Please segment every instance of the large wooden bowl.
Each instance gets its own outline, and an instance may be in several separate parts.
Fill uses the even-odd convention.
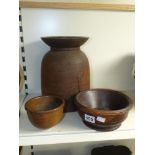
[[[26,112],[27,110],[28,117],[30,121],[35,127],[45,129],[49,128],[55,125],[62,119],[63,115],[64,103],[65,103],[64,99],[60,98],[61,97],[51,96],[39,96],[31,99],[26,102],[25,106]]]
[[[78,111],[83,121],[87,126],[96,130],[105,131],[111,131],[116,129],[121,126],[121,123],[127,118],[129,110],[130,110],[132,103],[128,96],[118,91],[107,89],[90,89],[92,90],[83,91],[76,95],[76,103]]]

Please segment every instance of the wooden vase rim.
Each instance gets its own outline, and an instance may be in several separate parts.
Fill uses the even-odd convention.
[[[41,38],[43,41],[45,43],[52,48],[52,47],[55,48],[75,48],[79,47],[85,43],[89,38],[88,37],[78,36],[49,36],[45,37],[41,37]]]

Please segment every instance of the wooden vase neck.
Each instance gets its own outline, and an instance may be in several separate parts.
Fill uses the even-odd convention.
[[[68,48],[57,48],[53,47],[55,48],[51,47],[50,52],[62,52],[67,51],[65,52],[71,51],[75,51],[73,52],[80,51],[80,47]]]

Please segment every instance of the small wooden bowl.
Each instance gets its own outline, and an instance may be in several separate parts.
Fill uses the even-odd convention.
[[[87,126],[96,130],[103,131],[111,131],[117,129],[126,118],[131,107],[132,103],[128,96],[118,91],[107,89],[90,89],[92,90],[83,91],[76,95],[76,103],[78,111],[83,121]]]
[[[63,111],[65,102],[62,98],[54,96],[39,96],[31,99],[26,102],[25,106],[26,112],[27,110],[28,117],[30,121],[35,127],[45,129],[49,128],[55,125],[62,119],[63,115]]]

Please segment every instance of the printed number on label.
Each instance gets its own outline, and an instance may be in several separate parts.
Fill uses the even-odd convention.
[[[95,117],[93,116],[91,116],[87,114],[85,114],[85,121],[92,123],[95,123]]]

